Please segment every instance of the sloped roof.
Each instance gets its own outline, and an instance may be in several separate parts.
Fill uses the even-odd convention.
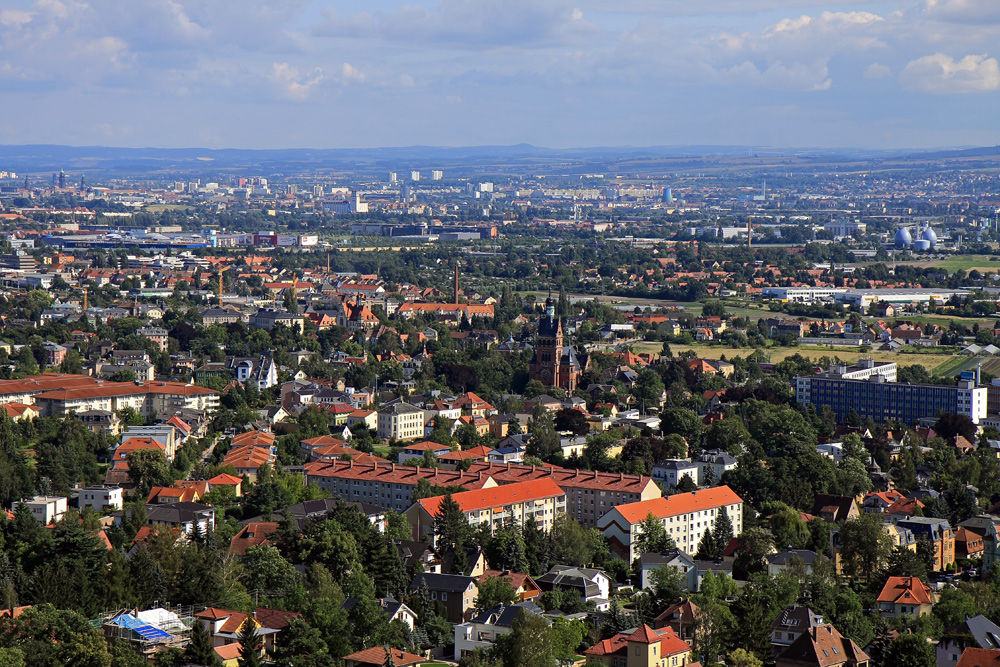
[[[719,486],[687,493],[621,505],[614,509],[631,525],[644,521],[651,512],[655,518],[661,518],[721,507],[742,502],[741,498],[727,486]]]
[[[457,503],[463,512],[497,507],[510,504],[535,500],[564,495],[564,491],[550,478],[502,485],[495,487],[457,493],[452,495],[452,499]],[[430,516],[437,516],[445,496],[437,496],[417,501]]]
[[[898,604],[933,604],[931,592],[928,586],[917,577],[889,577],[878,597],[878,602]]]

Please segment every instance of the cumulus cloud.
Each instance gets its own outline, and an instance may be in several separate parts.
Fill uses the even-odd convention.
[[[294,100],[303,101],[307,99],[313,89],[323,78],[323,72],[318,68],[306,76],[302,76],[297,68],[287,63],[273,63],[270,79],[280,87],[286,97]]]
[[[872,63],[864,70],[864,77],[867,79],[882,79],[891,76],[891,68],[885,65],[875,62],[877,63]]]
[[[343,16],[333,7],[324,9],[324,22],[313,29],[316,36],[378,39],[392,42],[433,44],[440,48],[470,48],[477,49],[547,42],[549,46],[586,36],[600,36],[600,27],[585,20],[582,11],[568,0],[551,0],[544,2],[533,0],[511,0],[481,3],[464,0],[443,0],[434,7],[402,4],[389,11],[359,12]]]
[[[931,20],[966,24],[981,25],[985,23],[1000,23],[1000,4],[994,0],[925,0],[924,7],[927,17]]]
[[[995,58],[989,58],[985,55],[968,55],[957,61],[944,53],[937,53],[910,61],[900,74],[900,81],[903,87],[912,91],[941,94],[956,93],[979,93],[1000,90],[1000,66]]]

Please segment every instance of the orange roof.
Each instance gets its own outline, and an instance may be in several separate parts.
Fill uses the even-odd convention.
[[[0,404],[0,410],[5,410],[10,417],[16,417],[21,415],[25,412],[29,410],[36,412],[41,412],[37,406],[14,402]]]
[[[955,667],[1000,667],[1000,650],[996,649],[984,649],[976,647],[966,647],[962,653]]]
[[[511,504],[564,495],[564,491],[551,479],[547,478],[457,493],[452,495],[452,499],[457,503],[463,512],[485,509]],[[420,504],[425,511],[432,516],[436,516],[444,499],[444,495],[418,500]]]
[[[179,395],[217,394],[218,392],[202,387],[180,383],[168,382],[154,382],[150,383],[138,381],[133,383],[118,383],[106,382],[102,384],[73,389],[60,389],[38,394],[35,400],[77,400],[106,397],[123,396],[153,393]]]
[[[386,649],[382,646],[375,646],[344,656],[343,661],[350,662],[377,665],[381,666],[386,664]],[[400,667],[424,662],[426,659],[421,656],[409,653],[398,649],[393,648],[389,650],[393,667]]]
[[[241,654],[242,646],[238,641],[233,643],[214,647],[214,650],[222,661],[237,660]]]
[[[458,450],[449,452],[438,456],[439,461],[459,461],[467,459],[485,459],[493,449],[485,446],[480,445],[466,450]]]
[[[233,465],[237,470],[244,469],[258,469],[262,466],[270,462],[272,453],[270,449],[266,447],[258,447],[251,445],[246,445],[228,452],[223,460],[224,465]]]
[[[612,511],[616,511],[630,524],[636,524],[644,521],[651,512],[655,518],[663,518],[702,510],[711,509],[742,502],[741,498],[727,486],[720,486],[706,489],[616,506]]]
[[[431,451],[450,450],[450,447],[431,441],[422,441],[422,442],[404,445],[403,448],[404,451]]]
[[[685,653],[691,651],[691,646],[681,639],[677,635],[671,628],[667,627],[655,631],[647,625],[643,625],[629,636],[621,632],[610,638],[598,642],[584,652],[586,655],[601,656],[627,653],[629,643],[635,643],[652,644],[660,641],[660,656],[669,656]]]
[[[121,460],[125,460],[130,452],[141,450],[153,450],[164,451],[164,445],[155,439],[138,437],[132,437],[125,440],[115,451],[113,457],[116,461]]]
[[[227,473],[222,473],[206,481],[213,486],[234,486],[242,483],[242,478],[231,475]]]
[[[878,597],[878,602],[898,604],[933,604],[930,589],[923,581],[915,577],[889,577]]]
[[[260,444],[269,446],[274,443],[275,438],[274,434],[260,431],[248,431],[235,436],[232,440],[232,446],[235,447],[239,445],[252,444]]]
[[[257,546],[270,543],[268,537],[279,529],[280,524],[276,522],[250,522],[240,529],[240,531],[231,539],[230,552],[235,555],[245,555],[247,548],[251,546]]]
[[[315,447],[333,445],[346,445],[347,443],[342,439],[327,435],[320,436],[300,441],[301,444],[311,447]]]

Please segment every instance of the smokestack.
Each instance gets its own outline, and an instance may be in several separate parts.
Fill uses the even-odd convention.
[[[752,223],[750,218],[748,218],[747,227],[747,233],[748,247],[752,247]]]
[[[454,269],[454,304],[457,305],[459,304],[459,270],[457,262]]]
[[[88,308],[88,288],[84,286],[83,291],[83,312],[85,316]]]
[[[219,289],[218,302],[220,309],[223,305],[223,293],[224,289],[223,282],[223,273],[220,267],[219,278],[219,283],[218,287]]]

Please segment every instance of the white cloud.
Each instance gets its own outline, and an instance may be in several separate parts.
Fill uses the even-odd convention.
[[[863,76],[867,79],[881,79],[889,77],[891,74],[891,68],[885,65],[876,62],[870,64],[865,70]]]
[[[927,16],[930,20],[976,25],[981,25],[985,23],[1000,23],[1000,4],[995,0],[925,0],[924,7]]]
[[[1000,88],[1000,66],[995,58],[989,58],[985,55],[968,55],[957,61],[944,53],[937,53],[910,61],[900,74],[900,81],[903,87],[913,91],[942,94],[951,93],[974,93],[994,91]]]
[[[342,75],[344,80],[349,81],[355,81],[362,82],[366,79],[366,75],[349,63],[345,62],[342,67]]]
[[[270,79],[277,84],[288,98],[301,101],[306,100],[315,86],[323,79],[323,72],[317,68],[307,76],[302,76],[297,68],[286,63],[273,63]]]
[[[2,9],[0,12],[0,24],[7,28],[11,28],[15,29],[20,28],[31,21],[32,17],[30,12],[24,10],[14,9]]]

